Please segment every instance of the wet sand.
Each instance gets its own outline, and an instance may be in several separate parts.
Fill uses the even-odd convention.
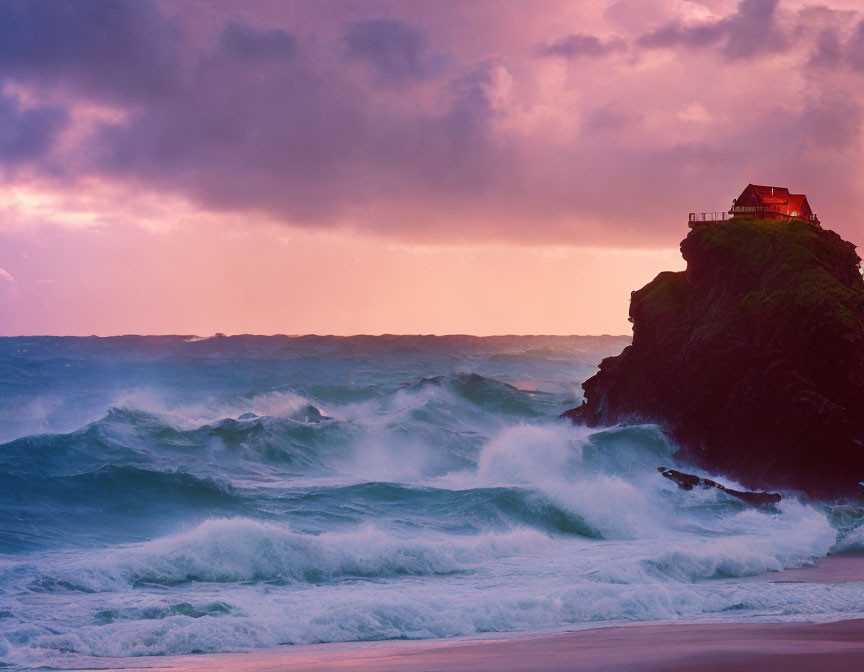
[[[206,672],[222,670],[237,672],[324,672],[330,670],[345,672],[517,672],[585,672],[724,671],[843,672],[864,670],[864,619],[815,624],[801,623],[638,624],[545,635],[520,635],[426,641],[408,641],[285,646],[246,653],[125,659],[121,661],[91,658],[92,669],[147,670],[151,672]],[[864,556],[835,556],[821,560],[818,567],[772,573],[752,578],[759,581],[864,582]],[[864,586],[862,582],[862,611],[864,607]]]

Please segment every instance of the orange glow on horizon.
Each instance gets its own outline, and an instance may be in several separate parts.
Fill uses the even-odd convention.
[[[292,232],[270,225],[251,227],[241,236],[228,227],[209,225],[209,230],[186,224],[165,237],[131,226],[101,231],[42,230],[38,241],[21,244],[23,257],[6,268],[15,285],[0,286],[7,316],[1,328],[5,335],[35,334],[108,335],[127,333],[179,333],[205,335],[216,333],[314,333],[346,335],[361,333],[575,334],[628,333],[627,308],[630,293],[661,271],[683,266],[676,250],[631,250],[503,245],[477,246],[408,246],[351,234]]]

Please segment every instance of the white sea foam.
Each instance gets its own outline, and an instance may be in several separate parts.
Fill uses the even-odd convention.
[[[65,542],[30,555],[6,556],[0,563],[0,607],[13,615],[0,618],[0,658],[22,665],[59,664],[78,655],[116,656],[238,650],[281,643],[456,636],[483,632],[567,628],[605,621],[736,618],[830,619],[861,611],[861,585],[798,585],[739,580],[759,573],[809,564],[829,551],[864,550],[864,532],[844,528],[840,541],[822,511],[788,496],[773,510],[756,510],[715,489],[684,491],[657,473],[656,466],[674,464],[674,450],[655,426],[591,430],[558,420],[546,401],[490,380],[447,373],[422,382],[427,365],[364,363],[362,390],[304,393],[302,386],[244,394],[168,396],[151,388],[131,386],[112,403],[156,415],[182,435],[145,416],[119,413],[90,433],[69,437],[67,454],[60,451],[64,436],[27,444],[17,459],[43,459],[54,473],[80,475],[78,465],[50,462],[57,454],[81,458],[81,472],[121,458],[150,471],[188,469],[197,477],[230,482],[230,514],[210,509],[228,505],[180,479],[169,495],[155,478],[131,501],[126,495],[134,480],[117,481],[108,469],[87,480],[86,488],[106,487],[106,497],[80,514],[89,492],[74,490],[72,523],[93,520],[73,545],[62,498],[73,492],[64,480],[44,509]],[[157,533],[123,538],[125,520],[162,515]],[[544,380],[519,363],[508,378]],[[310,404],[330,419],[320,422],[302,420]],[[249,411],[263,417],[239,423],[227,421]],[[331,378],[341,380],[344,362],[334,363]],[[470,373],[472,361],[448,365]],[[564,371],[557,383],[568,385],[574,374]]]
[[[443,574],[467,570],[486,560],[538,551],[550,543],[548,537],[535,530],[523,529],[505,533],[460,537],[400,538],[368,524],[356,532],[334,532],[317,535],[296,533],[284,526],[242,518],[209,520],[182,534],[97,554],[91,553],[51,558],[52,562],[26,563],[1,570],[7,581],[23,575],[28,588],[38,590],[73,589],[86,592],[115,591],[142,583],[173,584],[191,581],[225,583],[243,581],[279,580],[314,583],[347,577],[389,577]]]
[[[849,531],[839,539],[835,546],[831,550],[838,553],[864,553],[864,524]]]
[[[309,406],[314,406],[313,402],[298,393],[289,390],[264,392],[248,398],[217,399],[213,398],[187,403],[171,403],[166,399],[164,394],[152,388],[131,388],[114,396],[111,405],[120,408],[128,408],[156,415],[178,429],[192,429],[224,419],[237,417],[245,413],[252,413],[280,418],[292,418]]]
[[[452,577],[439,581],[414,584],[410,591],[393,583],[365,583],[292,592],[278,587],[263,589],[244,585],[222,594],[230,604],[230,613],[199,617],[181,615],[122,619],[103,625],[89,624],[85,609],[76,627],[60,634],[35,626],[26,645],[11,646],[8,659],[19,664],[55,663],[68,653],[101,656],[169,655],[193,652],[232,651],[279,644],[379,639],[445,637],[490,632],[568,628],[578,624],[627,621],[730,618],[743,610],[751,612],[751,619],[829,620],[861,614],[860,585],[849,584],[834,586],[757,583],[744,586],[727,583],[714,585],[586,583],[543,588],[540,581],[527,581],[525,585],[488,583],[483,590],[464,593]],[[196,595],[199,602],[211,595]]]

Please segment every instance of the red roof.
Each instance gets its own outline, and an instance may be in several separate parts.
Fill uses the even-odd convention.
[[[802,194],[789,194],[788,203],[788,208],[790,212],[795,212],[800,214],[802,210],[802,206],[806,196]]]
[[[769,211],[796,217],[813,218],[813,214],[805,194],[790,194],[788,188],[782,187],[750,184],[735,201],[733,208],[737,206],[742,208],[739,212],[751,212],[756,211],[760,208],[764,208]]]
[[[788,201],[790,194],[787,188],[781,187],[754,185],[751,185],[765,204],[784,204]]]

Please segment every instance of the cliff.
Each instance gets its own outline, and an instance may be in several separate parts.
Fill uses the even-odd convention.
[[[732,476],[749,488],[788,488],[820,496],[853,494],[864,477],[864,288],[855,246],[834,233],[807,222],[736,218],[730,221],[698,225],[681,243],[681,252],[688,265],[684,272],[661,272],[651,283],[631,294],[630,317],[633,324],[633,342],[620,355],[603,360],[598,373],[583,384],[586,400],[582,407],[564,413],[575,421],[597,426],[633,422],[657,422],[680,447],[679,457],[712,472]]]

